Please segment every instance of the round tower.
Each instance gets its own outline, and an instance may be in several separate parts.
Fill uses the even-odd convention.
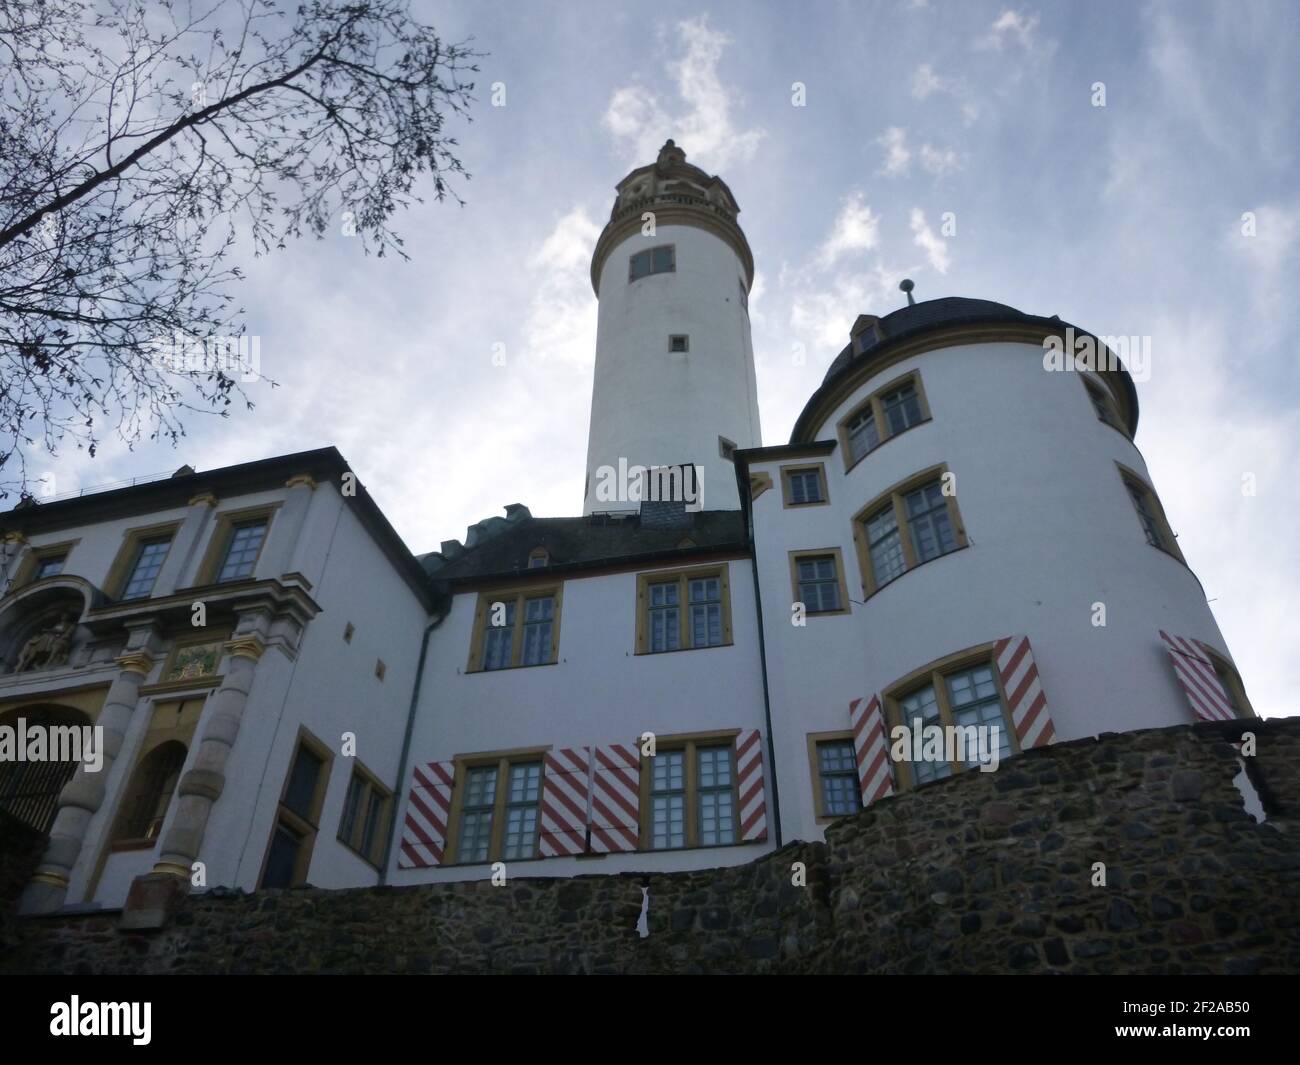
[[[591,278],[599,302],[597,339],[583,513],[637,510],[641,487],[634,474],[638,467],[695,467],[699,492],[686,479],[686,500],[690,509],[739,509],[731,451],[760,445],[755,372],[747,304],[753,277],[753,256],[736,219],[740,209],[725,182],[686,162],[685,153],[669,139],[653,164],[635,169],[618,184],[614,207],[592,255]]]

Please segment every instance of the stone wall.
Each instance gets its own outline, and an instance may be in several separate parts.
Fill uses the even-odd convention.
[[[1246,813],[1237,778],[1236,723],[1110,735],[1027,752],[993,774],[970,773],[889,799],[829,827],[826,844],[795,844],[741,867],[683,874],[590,876],[573,879],[513,878],[502,888],[486,882],[331,891],[308,888],[246,895],[216,891],[183,899],[164,930],[146,933],[118,931],[115,914],[43,917],[20,921],[21,942],[0,963],[0,972],[347,972],[476,973],[857,972],[1270,973],[1300,971],[1300,828],[1295,819],[1300,770],[1300,718],[1249,723],[1258,739],[1250,775],[1268,816],[1262,825]],[[644,885],[649,888],[648,938],[636,934]],[[1105,886],[1093,886],[1097,862],[1105,864]],[[805,864],[806,887],[794,883],[797,862]]]

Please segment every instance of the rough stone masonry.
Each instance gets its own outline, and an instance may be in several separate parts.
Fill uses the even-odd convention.
[[[246,894],[216,890],[179,899],[161,930],[122,931],[117,912],[14,918],[12,900],[40,846],[11,827],[0,834],[7,906],[0,928],[0,972],[82,973],[963,973],[1300,973],[1300,718],[1208,724],[1103,736],[1028,751],[992,774],[968,773],[887,799],[828,828],[826,844],[795,843],[740,867],[662,875],[594,875],[571,879],[512,877],[504,887],[481,881],[413,887],[329,891],[307,888]],[[1243,773],[1233,743],[1243,730],[1255,732],[1258,752]],[[648,937],[637,934],[643,887],[649,887]],[[1247,812],[1247,798],[1263,806],[1263,822]],[[1097,863],[1104,863],[1105,885],[1096,887]]]

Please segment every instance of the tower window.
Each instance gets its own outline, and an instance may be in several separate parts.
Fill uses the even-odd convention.
[[[748,293],[743,280],[738,278],[740,301],[743,308],[748,309]]]
[[[629,260],[629,283],[649,275],[670,272],[675,272],[675,245],[664,245],[634,253]]]
[[[839,429],[847,470],[884,442],[917,425],[929,420],[930,416],[919,374],[914,372],[889,384],[869,397],[840,422]]]
[[[720,456],[728,461],[734,462],[737,448],[735,442],[719,435],[719,450]]]
[[[945,467],[939,466],[896,486],[858,513],[855,520],[855,537],[866,594],[870,595],[916,566],[968,546],[954,496],[943,494]]]
[[[688,335],[670,335],[669,340],[669,349],[670,353],[685,353],[689,351],[689,339]]]
[[[1125,432],[1116,413],[1110,397],[1103,389],[1084,378],[1084,385],[1095,412],[1099,420],[1121,432]]]
[[[1136,474],[1121,466],[1120,473],[1137,515],[1146,540],[1150,544],[1182,560],[1181,553],[1177,547],[1176,540],[1154,491]]]

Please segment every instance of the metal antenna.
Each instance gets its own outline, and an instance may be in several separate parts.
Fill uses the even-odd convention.
[[[914,284],[912,280],[908,279],[904,279],[899,286],[900,290],[907,294],[908,306],[915,305],[916,301],[912,295]]]

